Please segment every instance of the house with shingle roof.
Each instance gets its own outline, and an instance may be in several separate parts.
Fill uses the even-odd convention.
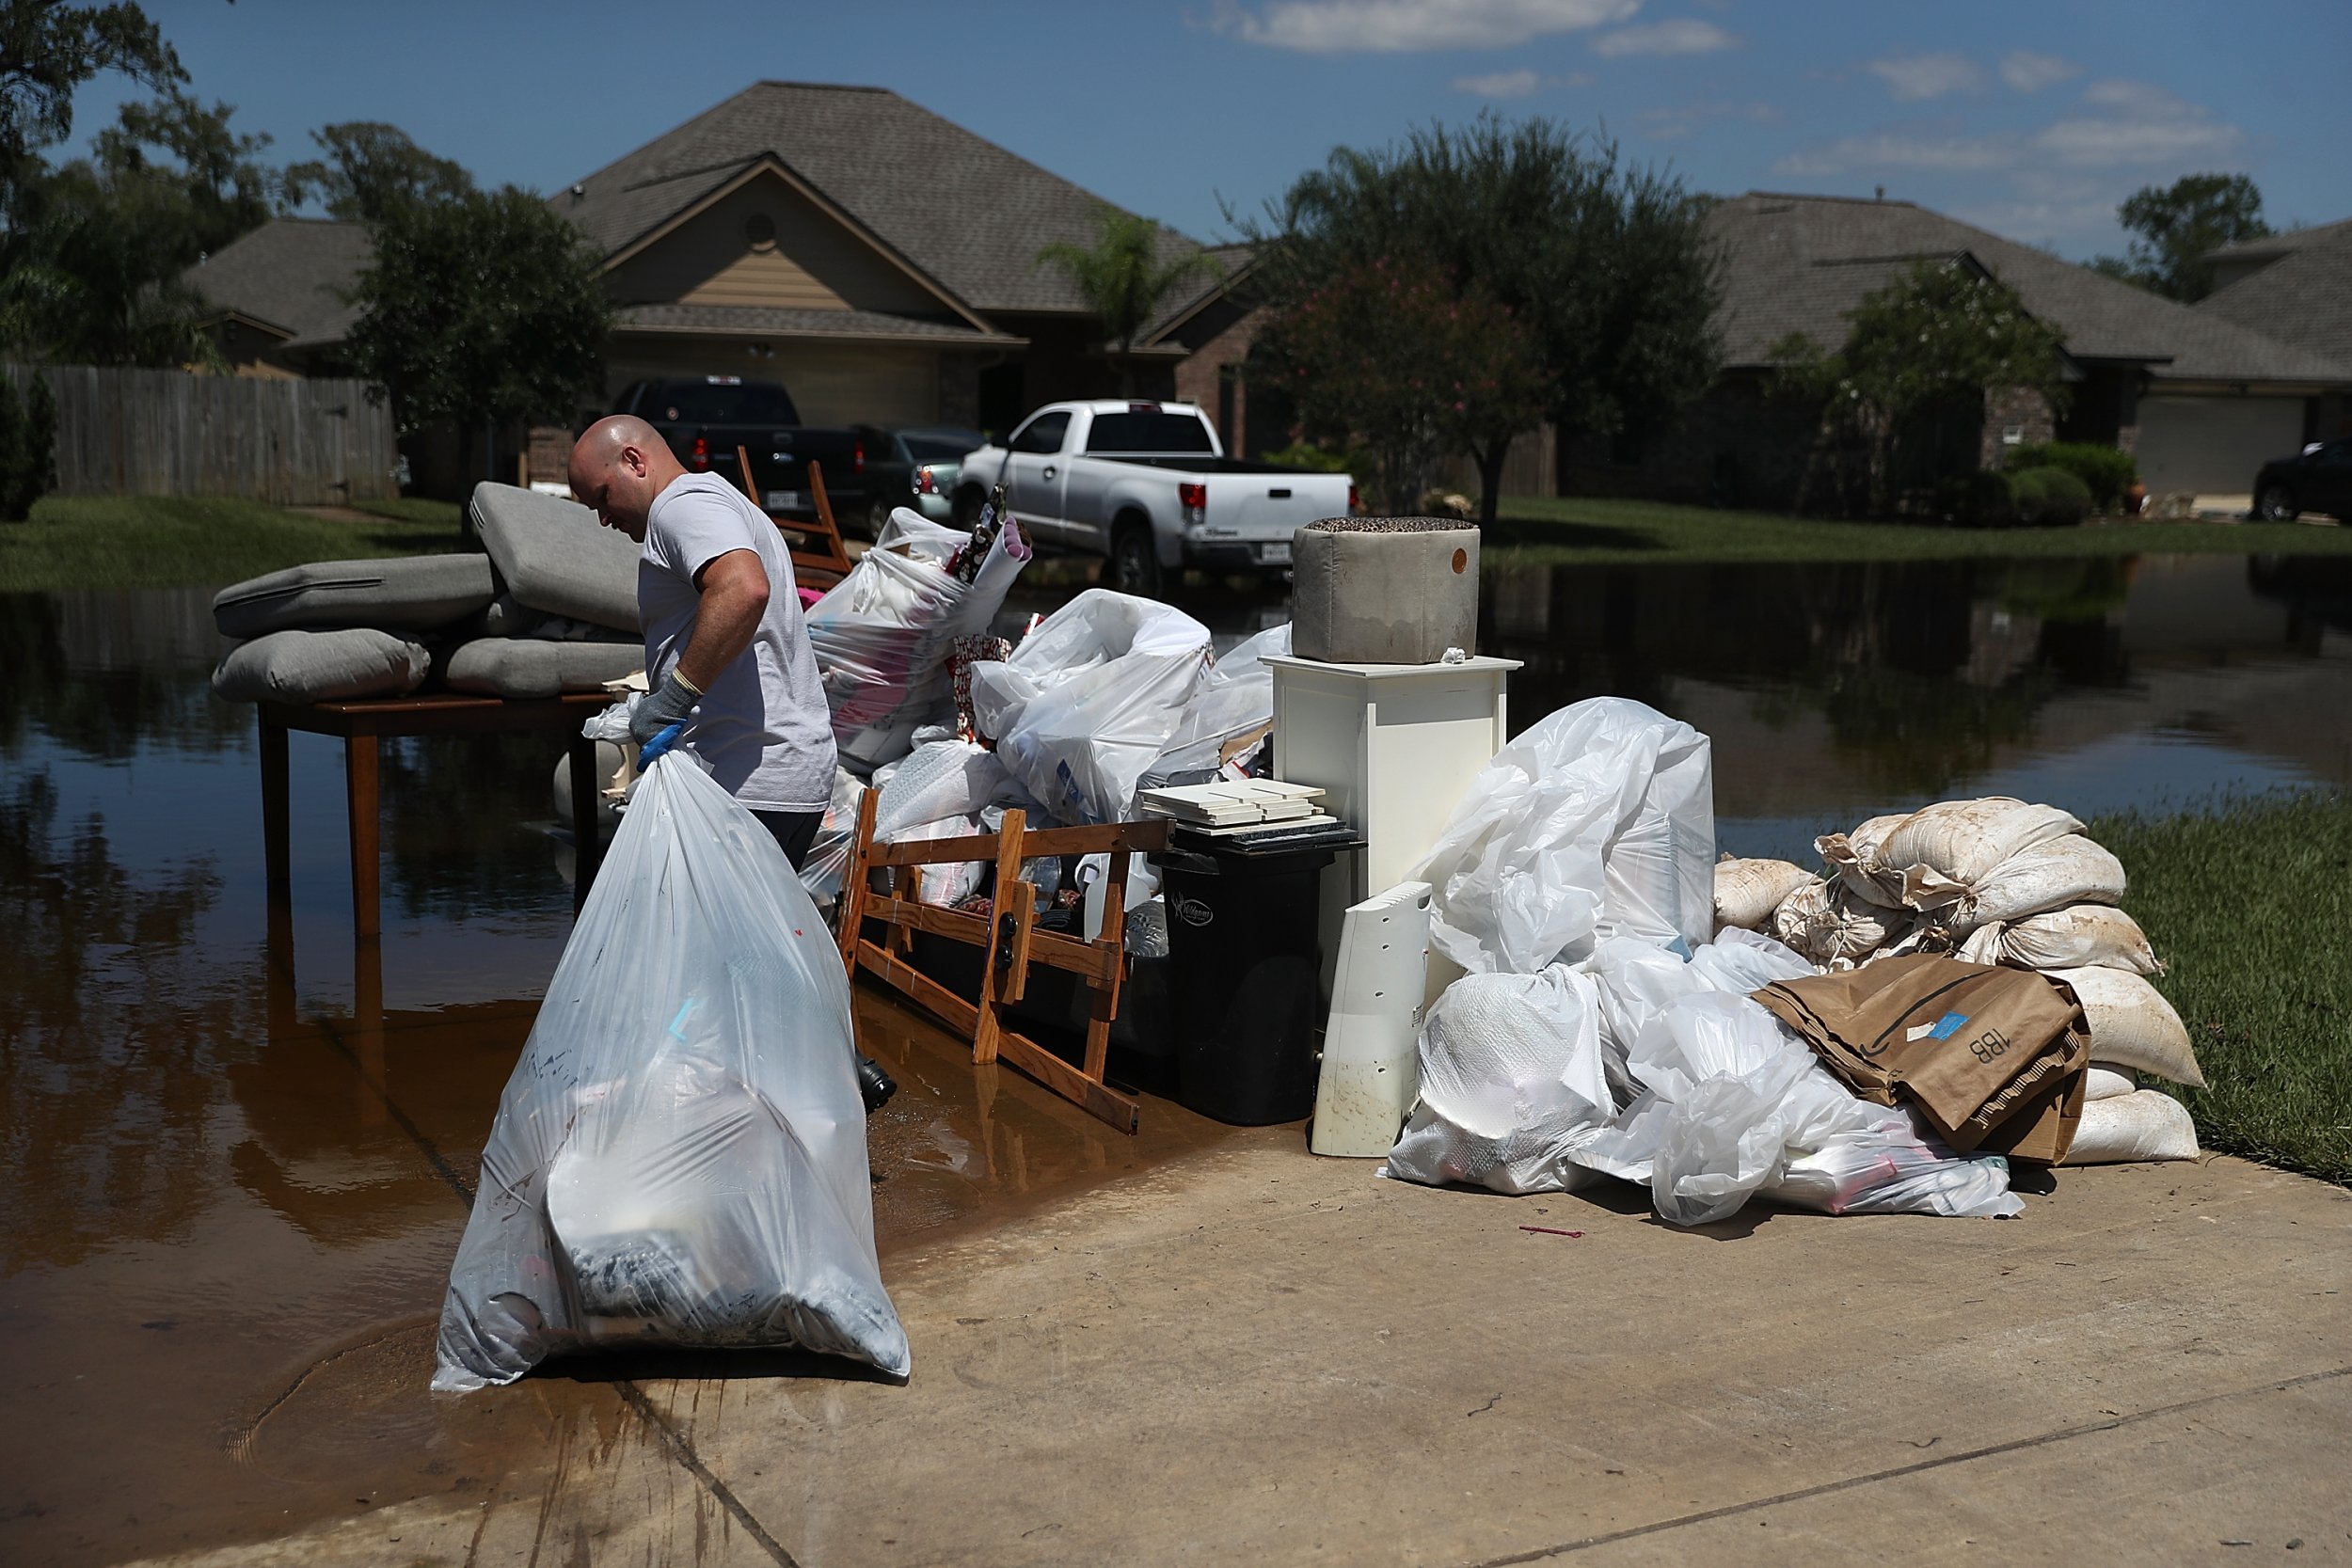
[[[2200,314],[2227,321],[2284,344],[2341,362],[2352,362],[2352,218],[2343,221],[2223,246],[2207,255],[2216,269],[2217,289],[2195,307]],[[2352,409],[2341,395],[2325,404],[2309,436],[2314,440],[2352,433]]]
[[[884,88],[762,81],[548,198],[600,254],[617,321],[607,356],[608,396],[642,376],[708,373],[782,380],[810,422],[977,425],[1004,429],[1041,401],[1102,393],[1115,379],[1083,300],[1060,270],[1035,260],[1044,245],[1094,242],[1100,198]],[[289,260],[305,243],[324,255],[323,230],[337,234],[345,291],[366,261],[366,237],[357,226],[282,219],[235,243],[186,277],[222,309],[267,322],[294,311],[262,285],[273,278],[306,303],[322,291],[317,278]],[[288,366],[325,362],[356,313],[304,323],[277,347]],[[1146,387],[1165,396],[1187,347],[1172,340],[1142,344]],[[1185,236],[1163,229],[1159,243],[1168,257],[1200,248]]]
[[[273,219],[192,267],[183,276],[217,310],[208,325],[228,361],[253,375],[282,376],[325,372],[359,309],[348,298],[349,289],[371,253],[362,227],[337,221],[285,217]]]

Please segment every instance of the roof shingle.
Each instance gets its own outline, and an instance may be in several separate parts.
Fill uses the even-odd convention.
[[[2199,314],[2221,319],[2297,349],[2352,364],[2352,220],[2300,233],[2302,242],[2259,270],[2207,297],[2195,308]]]
[[[343,298],[373,252],[364,226],[338,221],[281,217],[270,220],[184,272],[182,277],[212,305],[280,326],[297,341],[341,341],[361,309]]]

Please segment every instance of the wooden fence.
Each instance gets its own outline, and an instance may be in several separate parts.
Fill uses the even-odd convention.
[[[20,389],[34,373],[46,378],[56,400],[56,494],[237,497],[283,505],[321,505],[398,494],[391,473],[398,458],[390,408],[367,397],[367,383],[356,380],[260,379],[119,367],[8,367],[5,372]]]

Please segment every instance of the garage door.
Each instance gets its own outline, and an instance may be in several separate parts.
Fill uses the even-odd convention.
[[[2250,491],[2256,472],[2265,461],[2296,453],[2303,443],[2305,404],[2301,398],[2217,397],[2147,397],[2140,400],[2137,458],[2141,478],[2152,494],[2177,491],[2208,494],[2242,495]]]

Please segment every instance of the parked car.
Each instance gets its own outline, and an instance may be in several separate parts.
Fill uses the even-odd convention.
[[[869,519],[876,530],[891,506],[911,505],[926,517],[945,524],[953,520],[955,492],[964,454],[986,444],[987,436],[979,431],[937,427],[878,432],[877,449],[885,454],[868,467],[877,474],[874,486],[881,510]],[[896,493],[896,487],[902,479],[904,494]]]
[[[2296,456],[2278,459],[2265,465],[2257,475],[2253,490],[2255,516],[2268,520],[2292,520],[2304,511],[2320,512],[2352,523],[2352,437],[2320,444]]]
[[[863,518],[882,493],[874,489],[867,472],[869,444],[880,433],[801,425],[795,404],[782,384],[707,374],[702,377],[644,380],[630,385],[621,395],[612,412],[637,415],[654,426],[691,472],[719,472],[740,485],[739,448],[750,458],[752,486],[771,515],[810,518],[816,512],[807,475],[810,466],[820,465],[829,499],[836,520]]]
[[[1166,573],[1189,567],[1278,572],[1289,568],[1292,536],[1300,524],[1354,511],[1358,496],[1350,475],[1295,469],[1225,456],[1214,426],[1199,406],[1178,403],[1107,400],[1051,404],[1030,415],[1001,446],[990,442],[965,456],[955,492],[959,518],[976,514],[989,488],[1003,479],[1011,514],[1039,544],[1107,557],[1109,585],[1130,594],[1156,594]]]

